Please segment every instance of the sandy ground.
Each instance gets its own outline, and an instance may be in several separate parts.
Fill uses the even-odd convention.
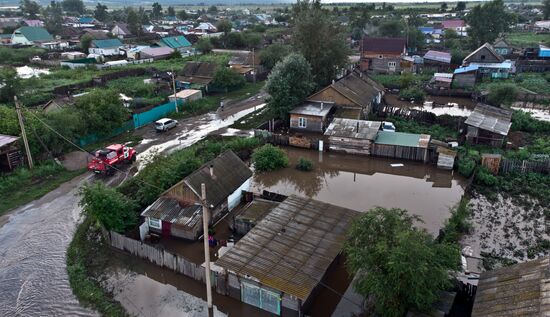
[[[510,198],[506,198],[499,194],[496,201],[491,201],[482,195],[477,195],[469,201],[472,215],[473,232],[462,240],[462,246],[471,246],[474,256],[478,256],[482,253],[488,253],[494,256],[507,258],[519,262],[529,261],[528,252],[529,248],[535,248],[540,241],[550,239],[547,229],[544,213],[544,207],[539,204],[534,199],[522,197],[520,201],[515,201]],[[550,252],[550,249],[545,252],[532,252],[534,257],[539,257]]]

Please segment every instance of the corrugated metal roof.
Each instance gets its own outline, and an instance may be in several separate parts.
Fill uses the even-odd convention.
[[[44,28],[42,27],[29,26],[25,26],[20,28],[15,31],[16,33],[18,32],[22,34],[26,39],[32,42],[39,41],[50,41],[54,39],[52,35]]]
[[[189,47],[192,45],[184,36],[180,35],[179,36],[165,37],[161,39],[159,43],[163,46],[167,46],[171,48],[176,49],[185,47]]]
[[[276,207],[231,249],[216,262],[217,265],[242,276],[247,275],[259,280],[262,284],[305,300],[309,297],[312,291],[320,282],[331,263],[341,251],[353,218],[358,216],[360,212],[306,198],[291,196]]]
[[[155,202],[142,212],[141,216],[155,218],[167,222],[190,226],[193,227],[198,221],[202,219],[202,208],[200,205],[196,204],[187,205],[183,202],[178,201],[176,198],[162,196],[158,198]]]
[[[477,71],[479,68],[479,66],[477,65],[472,65],[465,67],[461,67],[454,70],[454,74],[458,74],[465,73],[473,71]]]
[[[225,200],[232,193],[236,190],[246,181],[251,177],[253,173],[243,161],[232,151],[228,150],[207,163],[184,179],[183,182],[189,186],[194,192],[200,196],[201,192],[201,184],[205,183],[206,189],[206,203],[211,206],[217,206]],[[213,176],[210,175],[210,165],[213,169]]]
[[[330,112],[335,103],[331,102],[322,102],[308,101],[297,107],[288,112],[291,114],[299,114],[324,117]]]
[[[172,48],[168,47],[148,47],[141,50],[142,53],[150,56],[155,57],[166,56],[171,54],[175,51]]]
[[[382,123],[379,121],[371,121],[350,119],[340,118],[335,118],[329,126],[325,132],[324,136],[339,137],[361,139],[374,140],[379,130]]]
[[[502,135],[506,136],[508,133],[512,123],[511,122],[512,112],[508,110],[487,105],[483,104],[478,104],[474,110],[470,115],[465,122],[465,124],[479,128],[488,131]]]
[[[518,264],[496,270],[485,272],[481,274],[477,288],[474,305],[472,313],[472,317],[497,316],[550,316],[550,265],[549,256],[536,260]]]
[[[18,140],[19,138],[20,137],[6,135],[0,134],[0,147],[2,147],[9,144],[14,142]]]
[[[93,47],[100,48],[114,48],[122,46],[124,44],[118,39],[106,39],[100,40],[102,39],[96,39],[98,40],[93,40],[92,43]]]
[[[398,132],[380,131],[375,141],[375,144],[393,145],[402,146],[412,147],[427,148],[430,140],[430,135],[421,134],[417,134]]]
[[[443,52],[439,51],[429,50],[424,56],[423,58],[425,59],[441,62],[450,64],[451,60],[451,54],[447,52]]]
[[[470,63],[470,66],[476,66],[479,68],[488,68],[507,69],[511,69],[513,65],[514,64],[510,61],[504,61],[506,62],[498,63]]]

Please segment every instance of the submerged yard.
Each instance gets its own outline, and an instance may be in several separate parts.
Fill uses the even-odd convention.
[[[433,166],[410,161],[354,156],[332,153],[324,153],[294,148],[285,148],[290,160],[289,167],[273,172],[255,173],[252,186],[254,191],[266,190],[286,195],[294,194],[361,211],[366,211],[377,206],[389,208],[402,208],[421,217],[424,223],[420,225],[436,236],[450,214],[449,209],[459,202],[464,193],[465,179],[448,171],[437,169]],[[314,169],[309,172],[298,171],[293,167],[301,156],[314,161]],[[396,163],[403,163],[402,167],[391,167]]]

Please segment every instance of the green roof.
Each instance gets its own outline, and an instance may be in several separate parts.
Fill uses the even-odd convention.
[[[54,39],[52,35],[44,28],[40,27],[35,27],[25,26],[16,30],[15,32],[18,33],[22,34],[27,40],[32,42],[37,41],[50,41]]]
[[[185,37],[180,35],[181,36],[175,36],[162,38],[159,43],[159,45],[163,46],[167,46],[174,49],[193,46],[192,45]]]
[[[379,131],[378,135],[375,141],[375,144],[391,145],[411,147],[419,147],[426,148],[429,142],[430,136],[422,134],[416,134],[397,132]]]
[[[107,39],[103,40],[93,40],[92,43],[93,47],[100,48],[113,48],[118,47],[123,45],[123,43],[118,39]]]

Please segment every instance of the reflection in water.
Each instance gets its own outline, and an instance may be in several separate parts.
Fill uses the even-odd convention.
[[[361,211],[365,211],[376,206],[403,208],[414,214],[421,216],[425,224],[420,225],[436,235],[449,215],[449,209],[459,201],[464,192],[464,179],[448,171],[438,169],[433,166],[410,161],[396,160],[331,153],[319,153],[315,151],[292,148],[285,148],[289,156],[290,164],[288,168],[273,172],[254,174],[253,188],[257,191],[266,190],[288,195],[293,194],[312,198],[334,204]],[[294,167],[299,157],[304,157],[311,160],[316,164],[314,170],[310,172],[297,171]],[[403,167],[391,167],[392,163],[403,163]]]

